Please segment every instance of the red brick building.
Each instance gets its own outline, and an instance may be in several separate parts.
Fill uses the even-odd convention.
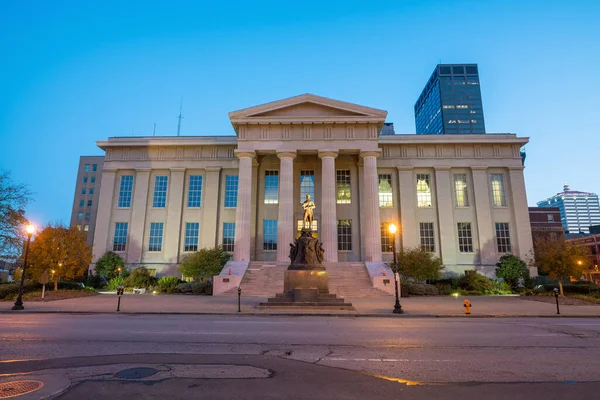
[[[561,222],[561,217],[559,207],[549,207],[545,208],[539,207],[528,207],[532,234],[534,244],[537,237],[548,237],[554,240],[564,240],[565,235],[564,228]]]

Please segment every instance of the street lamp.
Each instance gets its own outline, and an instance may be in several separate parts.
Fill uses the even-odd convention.
[[[27,238],[28,236],[26,247],[24,260],[19,290],[18,297],[11,310],[23,310],[24,308],[22,300],[24,281],[27,263],[30,243],[31,238],[35,230],[34,226],[30,224],[26,227]]]
[[[395,303],[393,313],[403,314],[403,311],[399,300],[398,279],[398,270],[396,249],[395,240],[395,235],[397,228],[392,222],[388,227],[389,233],[390,231],[392,241],[393,263],[393,268],[395,284]]]

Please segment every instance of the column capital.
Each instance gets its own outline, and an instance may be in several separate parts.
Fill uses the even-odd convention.
[[[381,150],[379,149],[376,150],[362,151],[358,155],[362,158],[370,157],[374,157],[376,158],[380,156],[381,154]]]
[[[223,167],[217,166],[208,166],[210,167],[206,167],[205,170],[207,172],[220,172],[222,168]]]
[[[283,151],[279,152],[276,152],[276,154],[279,159],[286,158],[290,158],[294,159],[297,155],[298,154],[294,151]]]
[[[483,171],[487,170],[488,167],[486,166],[470,166],[471,170],[478,171]]]
[[[335,159],[338,155],[338,151],[332,150],[324,150],[318,152],[318,157],[322,159],[328,157],[334,158]]]
[[[256,157],[256,155],[255,151],[242,151],[235,149],[237,150],[234,150],[235,155],[240,159],[244,158],[248,158],[252,159]]]

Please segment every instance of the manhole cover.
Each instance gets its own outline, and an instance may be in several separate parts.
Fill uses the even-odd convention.
[[[122,370],[114,374],[116,377],[122,379],[138,379],[147,377],[155,374],[159,371],[157,369],[145,367],[138,368],[133,368]]]
[[[43,382],[39,381],[31,380],[23,380],[19,381],[14,381],[10,382],[0,383],[0,399],[10,398],[22,395],[33,392],[43,387]]]

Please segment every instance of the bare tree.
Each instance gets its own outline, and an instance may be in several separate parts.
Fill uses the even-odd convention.
[[[0,171],[0,257],[9,260],[17,260],[22,251],[24,241],[26,236],[23,229],[27,221],[24,210],[30,200],[31,193],[28,189],[26,185],[13,183],[9,171]]]

